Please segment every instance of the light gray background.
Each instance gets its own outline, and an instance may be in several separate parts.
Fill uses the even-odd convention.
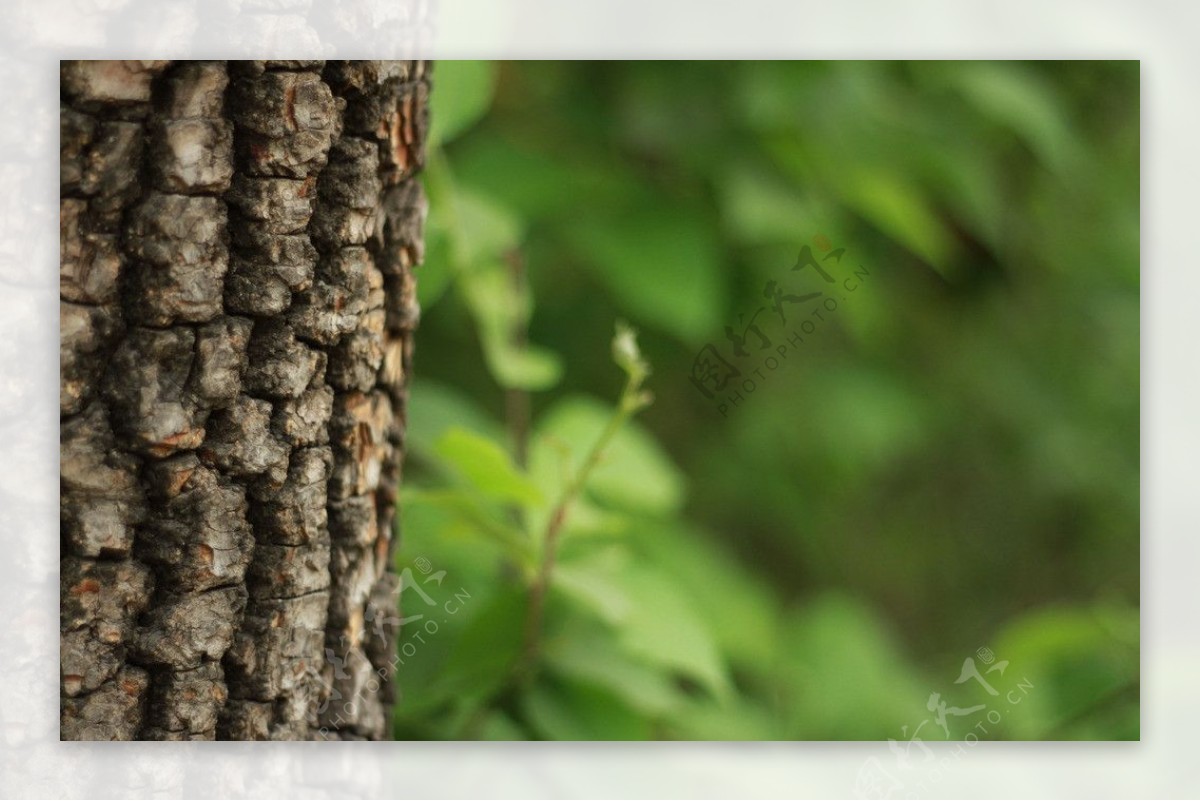
[[[568,58],[1130,58],[1142,60],[1143,180],[1142,426],[1143,736],[1142,743],[986,743],[956,754],[952,743],[936,744],[943,768],[897,793],[939,797],[1195,797],[1200,788],[1194,729],[1200,722],[1200,607],[1195,589],[1200,516],[1197,343],[1200,339],[1200,274],[1196,269],[1198,153],[1199,4],[1102,0],[889,3],[884,0],[839,1],[559,0],[349,0],[9,0],[0,10],[0,306],[0,443],[0,572],[0,793],[14,797],[521,797],[855,797],[860,768],[872,757],[892,763],[886,743],[704,744],[250,744],[58,743],[57,422],[57,63],[59,58],[293,58],[297,57]]]

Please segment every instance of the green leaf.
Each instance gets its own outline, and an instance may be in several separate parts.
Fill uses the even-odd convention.
[[[793,185],[772,174],[743,164],[728,170],[718,186],[722,210],[722,222],[732,235],[740,240],[752,243],[783,242],[796,251],[813,234],[810,230],[823,217],[829,217],[828,213],[803,194]],[[784,262],[777,268],[784,271],[790,266],[790,262]],[[828,234],[827,225],[818,229]]]
[[[792,619],[787,629],[786,658],[780,676],[789,702],[784,710],[789,736],[797,738],[848,739],[881,739],[900,736],[902,726],[914,726],[929,716],[924,704],[935,687],[917,677],[881,621],[862,602],[830,593],[811,602]]]
[[[518,247],[524,234],[521,221],[509,210],[488,197],[460,185],[453,184],[452,191],[454,221],[451,231],[458,249],[456,255],[462,269],[470,270],[483,266],[488,266],[502,258],[510,251]]]
[[[489,742],[504,741],[522,741],[530,739],[528,735],[521,727],[505,714],[501,712],[493,712],[486,717],[479,729],[480,735],[478,739]]]
[[[536,391],[550,388],[560,380],[562,373],[561,359],[555,353],[535,345],[518,346],[514,340],[514,332],[525,325],[519,321],[528,318],[530,301],[526,294],[519,291],[501,265],[494,264],[467,273],[462,279],[462,285],[468,305],[476,320],[486,361],[493,376],[502,387]]]
[[[452,514],[460,524],[460,530],[476,535],[480,535],[502,546],[508,554],[524,565],[528,565],[532,557],[529,541],[522,531],[501,521],[501,517],[497,509],[485,507],[472,493],[462,490],[427,490],[405,485],[401,490],[401,502],[405,505],[424,505],[433,507]]]
[[[1010,623],[997,637],[993,648],[997,658],[1010,662],[1004,678],[1023,679],[1032,685],[1027,695],[1008,717],[1014,735],[1025,738],[1110,739],[1114,735],[1089,733],[1087,725],[1094,716],[1107,714],[1120,705],[1138,705],[1140,672],[1138,611],[1134,608],[1112,607],[1080,608],[1057,607],[1036,610]],[[1126,727],[1121,739],[1137,739],[1137,729]]]
[[[630,517],[625,513],[604,508],[590,501],[588,497],[581,495],[572,504],[561,529],[564,542],[564,552],[569,552],[571,545],[581,540],[591,538],[598,539],[620,537],[629,531]]]
[[[452,284],[454,273],[451,251],[451,237],[445,226],[445,215],[440,205],[431,200],[431,210],[425,229],[424,259],[418,269],[417,294],[418,303],[422,312],[428,311],[441,299]]]
[[[459,288],[476,324],[489,371],[502,387],[532,390],[546,389],[558,382],[562,372],[561,362],[556,354],[535,344],[517,345],[517,333],[527,329],[534,305],[528,286],[518,285],[505,265],[521,243],[523,232],[522,223],[505,208],[485,196],[457,185],[444,159],[434,159],[429,167],[432,204],[444,217],[450,243],[449,254]]]
[[[584,153],[582,158],[569,158],[551,143],[540,141],[532,144],[525,138],[492,135],[490,131],[483,131],[456,146],[454,163],[463,183],[501,202],[509,209],[529,220],[569,218],[577,216],[581,209],[593,210],[600,207],[620,207],[641,191],[639,176],[630,169],[627,162],[617,159],[599,160],[594,153]],[[564,192],[564,187],[571,187],[571,192]]]
[[[548,214],[564,205],[563,187],[571,184],[575,177],[571,170],[538,152],[493,135],[483,134],[463,143],[455,155],[456,170],[464,183],[500,201],[508,208],[516,210],[529,218]]]
[[[607,503],[627,509],[662,514],[674,512],[682,506],[684,483],[682,474],[649,434],[635,421],[628,421],[616,434],[597,467],[593,470],[586,484],[587,491]],[[573,475],[579,469],[588,450],[605,428],[612,414],[611,408],[591,398],[576,396],[564,400],[550,410],[538,423],[531,452],[530,473],[549,497],[557,497],[564,482],[564,466],[561,451],[555,445],[564,445],[570,454],[569,469]]]
[[[442,691],[449,693],[457,692],[470,699],[479,699],[496,690],[508,677],[521,652],[528,601],[527,594],[522,590],[506,590],[498,593],[468,624],[455,644],[440,683]]]
[[[461,426],[493,440],[500,439],[504,434],[502,427],[494,420],[472,399],[459,390],[423,376],[411,383],[407,412],[406,446],[413,452],[427,458],[435,455],[434,449],[437,443],[452,426]]]
[[[587,216],[565,230],[566,236],[584,265],[592,269],[595,278],[609,289],[620,306],[648,324],[675,335],[686,343],[697,343],[712,335],[725,310],[723,282],[719,264],[719,252],[712,225],[706,222],[700,210],[676,209],[664,202],[663,206],[643,208],[636,212],[617,217]]]
[[[1066,121],[1063,110],[1067,105],[1032,71],[1010,63],[976,62],[957,62],[944,65],[948,80],[959,88],[963,95],[983,113],[995,121],[1012,129],[1036,151],[1044,163],[1053,168],[1063,167],[1072,155],[1077,141]]]
[[[720,704],[707,700],[695,701],[684,706],[671,716],[670,739],[718,741],[761,741],[785,739],[779,730],[778,722],[768,711],[743,699],[739,699],[737,704]]]
[[[439,456],[453,466],[484,494],[499,500],[508,500],[527,505],[538,505],[544,502],[541,491],[512,461],[507,452],[491,439],[455,425],[446,432],[437,443],[436,451]]]
[[[568,681],[558,681],[553,683],[540,683],[527,697],[524,704],[526,715],[534,727],[543,738],[559,741],[610,741],[645,740],[650,738],[649,724],[608,690],[588,684]]]
[[[614,630],[606,628],[597,622],[575,617],[544,645],[544,658],[548,666],[557,674],[605,688],[643,714],[655,718],[669,714],[681,705],[682,697],[669,673],[630,658],[620,647]]]
[[[781,630],[780,612],[773,588],[756,575],[713,533],[696,529],[682,522],[672,525],[651,521],[639,520],[633,522],[629,544],[637,552],[635,558],[656,565],[669,565],[671,576],[695,603],[695,607],[705,620],[727,660],[740,670],[762,676],[769,673],[778,662]]]
[[[475,124],[487,111],[491,104],[496,82],[496,64],[488,61],[439,61],[435,63],[432,80],[433,90],[430,94],[430,129],[427,145],[430,149],[449,142]]]
[[[585,558],[568,561],[562,558],[553,573],[553,586],[593,611],[611,625],[620,625],[629,615],[633,609],[631,600],[621,582],[620,574],[628,566],[628,552],[618,548],[606,548]]]
[[[646,567],[638,566],[625,572],[624,583],[634,608],[618,631],[619,642],[627,653],[643,662],[672,670],[688,677],[704,686],[719,700],[726,700],[731,690],[724,663],[705,620],[698,615],[694,604],[668,579]]]
[[[893,237],[940,273],[949,276],[955,245],[950,233],[931,207],[923,191],[909,179],[876,166],[846,173],[840,187],[848,204],[884,232]]]

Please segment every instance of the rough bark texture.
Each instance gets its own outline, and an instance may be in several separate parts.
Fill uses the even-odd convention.
[[[403,447],[405,391],[418,315],[412,269],[420,260],[425,203],[418,180],[427,113],[428,71],[422,62],[73,62],[61,64],[61,735],[63,739],[374,739],[387,737],[392,690],[397,580],[391,569],[394,514]]]

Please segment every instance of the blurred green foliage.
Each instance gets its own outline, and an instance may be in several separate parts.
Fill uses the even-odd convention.
[[[1137,62],[539,63],[439,62],[434,73],[426,260],[418,275],[423,317],[411,400],[399,567],[404,573],[398,738],[687,739],[960,739],[993,709],[1003,717],[984,738],[1135,739],[1139,737],[1139,77]],[[725,414],[689,380],[698,350],[710,343],[731,359],[724,332],[764,307],[764,283],[790,284],[799,249],[828,242],[847,251],[833,272],[866,271],[855,293]],[[614,319],[638,325],[656,401],[631,421],[618,413],[622,373],[609,351]],[[581,471],[586,479],[547,546],[557,503]],[[549,553],[544,613],[530,649],[531,610]],[[592,470],[582,462],[613,419],[621,424]],[[938,719],[935,694],[953,708],[986,710]],[[984,681],[965,679],[967,659]]]

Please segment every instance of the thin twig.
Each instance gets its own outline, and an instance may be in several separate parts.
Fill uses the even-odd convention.
[[[530,604],[526,620],[521,659],[516,674],[519,680],[524,680],[532,673],[539,654],[545,602],[557,557],[557,550],[560,534],[571,506],[581,492],[590,474],[600,462],[609,443],[634,410],[628,403],[622,402],[614,413],[600,436],[595,442],[579,469],[569,481],[549,518],[543,539],[543,552],[538,574],[530,590]],[[623,401],[633,387],[632,380],[627,383]]]
[[[613,344],[614,359],[627,375],[626,382],[614,412],[586,455],[578,470],[572,473],[569,466],[566,484],[553,506],[542,537],[542,551],[537,573],[530,587],[529,604],[524,624],[521,650],[506,680],[483,700],[462,727],[463,739],[475,736],[498,699],[511,697],[534,677],[540,655],[546,598],[556,562],[560,536],[571,507],[577,499],[594,469],[599,465],[609,444],[628,419],[652,401],[652,395],[641,388],[650,369],[640,355],[633,330],[619,322]]]
[[[514,461],[522,469],[527,468],[528,441],[531,413],[530,394],[525,388],[510,387],[505,390],[506,418],[513,449]],[[515,293],[518,298],[525,298],[527,291],[527,276],[521,252],[515,249],[507,254],[507,262]],[[519,352],[524,352],[528,345],[528,313],[517,314],[510,334],[512,346]]]

